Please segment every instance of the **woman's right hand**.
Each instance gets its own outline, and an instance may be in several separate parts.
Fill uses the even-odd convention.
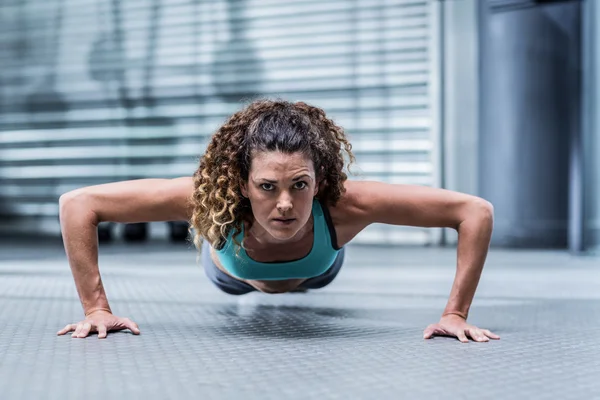
[[[139,335],[140,331],[137,324],[128,318],[124,318],[118,317],[107,311],[99,310],[91,313],[82,321],[76,324],[70,324],[58,332],[56,333],[59,335],[63,335],[68,332],[75,331],[72,335],[73,338],[84,338],[93,332],[98,332],[98,339],[106,338],[108,332],[114,331],[118,331],[126,329],[130,329],[133,334]]]

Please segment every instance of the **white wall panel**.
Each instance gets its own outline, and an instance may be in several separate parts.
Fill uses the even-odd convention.
[[[227,0],[223,1],[145,0],[123,2],[75,0],[32,0],[0,6],[0,181],[0,230],[33,230],[42,227],[45,232],[58,234],[57,201],[60,194],[80,186],[119,180],[149,177],[173,177],[192,174],[211,134],[251,95],[305,101],[324,108],[346,131],[353,142],[360,174],[350,179],[371,179],[389,182],[439,186],[437,110],[437,2],[425,0],[389,0],[321,1]],[[372,226],[356,239],[360,242],[428,244],[437,242],[436,230],[396,227]]]

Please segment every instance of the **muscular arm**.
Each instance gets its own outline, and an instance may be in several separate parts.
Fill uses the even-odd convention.
[[[442,316],[454,314],[466,319],[485,263],[493,229],[493,207],[474,203],[467,217],[458,225],[457,270],[447,305]]]
[[[493,206],[485,200],[475,196],[442,189],[411,185],[393,185],[382,182],[353,182],[354,187],[348,187],[365,225],[376,223],[425,227],[446,227],[458,230],[457,269],[449,300],[443,315],[456,314],[466,319],[480,278],[490,243],[493,225]]]
[[[191,214],[191,209],[188,200],[193,190],[193,183],[191,177],[172,179],[145,179],[112,183],[81,188],[62,195],[59,200],[60,212],[60,222],[63,240],[67,256],[83,308],[86,315],[97,309],[110,309],[102,283],[98,265],[98,250],[97,227],[100,222],[106,221],[127,223],[178,220],[188,220]]]

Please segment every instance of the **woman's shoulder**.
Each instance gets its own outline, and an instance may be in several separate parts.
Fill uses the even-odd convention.
[[[341,222],[348,220],[354,220],[364,214],[365,210],[363,205],[364,203],[364,193],[361,181],[350,181],[348,180],[344,182],[345,192],[341,194],[340,198],[335,206],[329,206],[329,210],[332,218]]]
[[[344,184],[345,189],[335,206],[328,207],[332,222],[336,230],[338,239],[338,245],[343,246],[364,228],[369,225],[368,211],[366,205],[365,196],[369,194],[364,191],[363,182],[347,180]]]

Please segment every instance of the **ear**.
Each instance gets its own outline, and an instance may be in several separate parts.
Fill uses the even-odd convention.
[[[248,196],[247,183],[243,181],[240,181],[240,186],[241,192],[244,197],[248,198]]]
[[[314,190],[313,197],[316,196],[319,190],[324,183],[325,181],[325,177],[324,168],[325,167],[321,166],[320,170],[316,177],[317,183]]]

